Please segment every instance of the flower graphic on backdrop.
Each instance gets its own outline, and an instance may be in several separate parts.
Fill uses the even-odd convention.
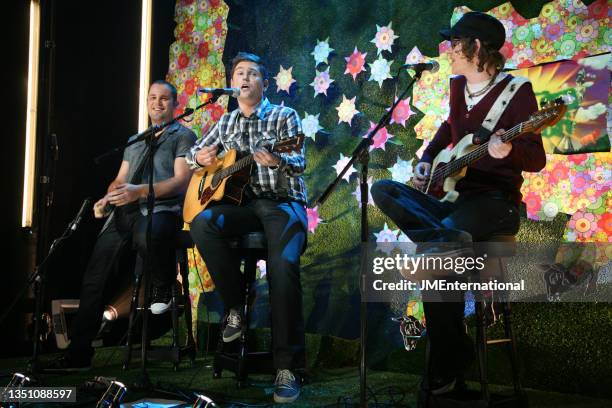
[[[302,120],[302,128],[305,136],[311,138],[314,142],[316,134],[319,130],[323,129],[320,125],[319,118],[320,114],[312,115],[308,114],[308,112],[305,112],[305,116]]]
[[[388,133],[387,129],[384,127],[377,131],[372,140],[372,143],[369,150],[371,151],[374,149],[379,148],[385,151],[385,145],[388,140],[395,136],[391,135],[393,134]],[[370,127],[367,133],[362,137],[366,138],[369,133],[375,129],[376,124],[370,121]]]
[[[576,235],[576,242],[585,241],[590,239],[593,234],[597,231],[598,226],[597,224],[598,220],[595,214],[589,212],[577,211],[572,217],[568,223],[568,227],[574,230]]]
[[[415,114],[410,107],[410,96],[408,98],[401,100],[398,104],[393,112],[392,117],[390,123],[392,124],[397,123],[406,128],[406,122],[411,116]],[[394,103],[398,100],[396,95]],[[386,109],[390,111],[390,108]]]
[[[318,225],[322,220],[319,216],[318,211],[318,206],[317,206],[313,208],[307,208],[306,212],[307,212],[308,227],[308,231],[312,233],[314,233]]]
[[[340,153],[340,158],[334,166],[332,166],[335,170],[336,171],[336,175],[339,175],[342,170],[347,164],[350,160],[350,157],[347,157]],[[347,171],[342,178],[348,182],[351,175],[356,172],[355,166],[351,165],[351,166]]]
[[[291,85],[296,82],[293,78],[292,71],[293,67],[289,67],[288,69],[284,69],[281,64],[279,72],[274,78],[277,84],[277,92],[284,91],[289,94]]]
[[[377,54],[380,55],[383,50],[391,52],[391,48],[394,42],[399,36],[395,35],[394,31],[392,28],[392,22],[390,22],[388,26],[381,26],[376,25],[377,29],[377,32],[374,38],[370,42],[375,44],[377,48]]]
[[[394,60],[388,61],[381,56],[372,63],[369,64],[371,73],[369,81],[374,81],[378,82],[380,88],[384,80],[392,78],[390,74],[390,67]]]
[[[408,53],[406,57],[405,64],[413,64],[422,62],[425,60],[424,57],[418,48],[418,47],[414,46],[412,50]]]
[[[327,91],[334,80],[330,78],[329,71],[330,67],[326,67],[328,68],[324,71],[320,71],[316,70],[316,75],[313,81],[310,85],[314,87],[314,98],[319,94],[323,94],[327,97]]]
[[[329,37],[323,41],[317,40],[317,43],[311,55],[313,55],[315,60],[315,67],[322,63],[328,63],[328,58],[330,54],[334,49],[330,47],[329,42]]]
[[[390,255],[393,249],[394,249],[394,245],[383,245],[389,243],[394,243],[398,242],[398,236],[399,230],[391,230],[385,222],[384,227],[381,231],[377,233],[372,233],[376,238],[377,245],[376,249],[388,255]]]
[[[412,163],[414,159],[407,161],[403,160],[397,155],[397,161],[392,167],[387,169],[391,172],[392,180],[402,183],[406,183],[414,176]]]
[[[356,46],[354,50],[350,56],[345,58],[346,64],[346,69],[344,74],[348,74],[352,75],[354,81],[357,76],[360,72],[366,71],[365,66],[365,59],[368,53],[360,53]]]
[[[343,95],[343,99],[339,106],[335,107],[338,112],[339,119],[337,123],[345,122],[351,125],[352,120],[355,115],[360,112],[355,107],[356,96],[351,99],[347,99],[345,95]]]
[[[373,183],[373,177],[368,177],[367,183],[368,185],[368,202],[367,200],[368,205],[370,205],[374,206],[375,205],[371,193],[371,187]],[[361,207],[361,194],[360,185],[358,182],[357,185],[356,190],[351,194],[355,197],[359,204],[360,209]]]

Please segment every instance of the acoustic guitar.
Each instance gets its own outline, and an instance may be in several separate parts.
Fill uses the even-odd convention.
[[[440,201],[455,202],[459,195],[455,189],[456,183],[465,176],[469,165],[488,154],[488,142],[477,145],[473,143],[473,134],[469,134],[464,137],[450,150],[446,149],[441,151],[433,161],[429,179],[425,185],[423,191],[438,196],[444,195]],[[542,109],[532,114],[528,120],[520,123],[505,132],[501,137],[502,142],[508,142],[528,132],[538,133],[545,127],[554,125],[562,118],[567,108],[562,99],[558,99],[544,105]]]
[[[217,158],[216,162],[210,165],[194,171],[187,190],[183,210],[183,218],[186,223],[191,223],[196,216],[213,202],[224,202],[238,205],[242,202],[244,191],[249,182],[251,170],[254,160],[252,153],[238,159],[238,155],[236,149],[229,149],[222,158]],[[304,141],[304,135],[301,134],[293,138],[280,140],[268,147],[269,152],[282,153],[300,152]]]

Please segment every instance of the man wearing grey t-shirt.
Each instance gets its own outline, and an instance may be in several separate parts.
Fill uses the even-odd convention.
[[[104,305],[103,292],[110,281],[110,277],[123,249],[133,248],[142,260],[146,255],[146,244],[147,216],[146,199],[149,191],[148,174],[145,158],[147,147],[144,141],[139,141],[125,149],[122,163],[115,179],[110,183],[106,195],[94,204],[94,214],[96,218],[109,217],[99,235],[83,278],[79,309],[72,326],[71,342],[66,355],[52,363],[46,370],[69,371],[83,371],[90,368],[93,351],[91,345],[100,327]],[[158,314],[165,312],[170,306],[171,285],[176,276],[174,238],[182,225],[181,204],[192,173],[184,158],[197,139],[193,132],[176,122],[156,134],[157,147],[154,157],[153,184],[155,199],[152,227],[152,247],[149,252],[152,266],[152,290],[151,313]],[[147,102],[148,114],[154,126],[170,121],[178,104],[176,90],[170,83],[161,80],[153,82],[149,90]]]

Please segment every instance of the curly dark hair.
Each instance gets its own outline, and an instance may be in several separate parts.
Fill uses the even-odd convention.
[[[500,51],[491,46],[487,43],[480,40],[481,47],[478,51],[478,71],[483,72],[487,66],[494,69],[496,74],[502,70],[505,64],[505,58]],[[461,51],[469,61],[473,60],[476,54],[477,48],[476,40],[473,38],[461,38],[457,39],[452,39],[452,45],[457,41],[462,45]]]

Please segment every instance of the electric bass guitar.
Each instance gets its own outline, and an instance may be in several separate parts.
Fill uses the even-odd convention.
[[[254,161],[253,154],[249,154],[237,160],[237,153],[236,149],[229,149],[222,158],[217,158],[215,163],[194,171],[186,193],[183,211],[183,218],[186,223],[191,223],[196,216],[213,202],[221,201],[237,205],[242,202],[244,190],[249,182],[251,170]],[[278,141],[268,148],[269,152],[281,153],[300,152],[304,141],[304,134],[296,137]]]
[[[429,179],[425,185],[423,191],[438,196],[445,194],[440,201],[455,202],[459,195],[455,189],[456,183],[465,176],[469,165],[488,154],[488,142],[477,145],[473,143],[473,134],[469,134],[464,137],[450,150],[446,149],[441,151],[433,161]],[[562,118],[567,108],[562,99],[558,99],[544,105],[542,109],[532,114],[528,120],[518,124],[500,136],[503,142],[508,142],[526,133],[531,132],[539,133],[545,127],[554,125]]]

